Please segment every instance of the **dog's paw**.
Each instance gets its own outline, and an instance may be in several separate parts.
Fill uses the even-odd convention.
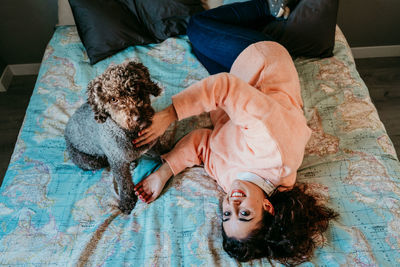
[[[121,199],[119,206],[119,208],[124,214],[129,215],[134,207],[135,207],[137,200],[138,200],[137,196],[133,195],[132,197],[127,197],[123,199]]]

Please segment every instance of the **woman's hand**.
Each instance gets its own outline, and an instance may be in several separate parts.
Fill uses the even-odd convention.
[[[159,169],[153,173],[137,184],[134,188],[135,194],[144,202],[149,203],[155,200],[159,196],[167,181],[172,177],[173,173],[171,169],[167,163],[163,163]]]
[[[147,144],[151,142],[163,134],[171,123],[177,120],[177,114],[172,104],[165,109],[159,112],[155,113],[153,118],[152,123],[149,127],[141,131],[138,135],[139,137],[133,141],[136,147],[140,147],[141,146]]]
[[[153,173],[147,177],[142,181],[136,185],[134,189],[136,194],[140,200],[147,203],[147,204],[155,200],[160,194],[165,184],[164,180],[159,177],[158,177],[156,173]]]

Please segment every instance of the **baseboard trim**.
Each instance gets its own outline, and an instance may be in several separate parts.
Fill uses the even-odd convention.
[[[388,46],[379,46],[359,47],[355,47],[351,48],[354,58],[365,58],[386,57],[400,57],[400,45],[392,45]]]
[[[12,71],[14,75],[14,76],[31,75],[36,75],[39,73],[40,63],[33,63],[29,64],[20,64],[8,65]]]
[[[7,65],[2,74],[0,78],[0,92],[6,92],[14,76],[33,75],[37,75],[39,72],[40,67],[40,63],[33,63],[29,64],[17,64]]]
[[[9,86],[10,85],[14,75],[13,74],[10,67],[9,68],[9,64],[4,70],[1,76],[0,81],[0,92],[6,92]]]

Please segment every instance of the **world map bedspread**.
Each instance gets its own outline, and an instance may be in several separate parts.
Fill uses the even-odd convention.
[[[208,75],[192,53],[187,36],[170,38],[159,44],[131,47],[91,67],[75,27],[57,27],[46,49],[38,78],[0,193],[0,265],[14,266],[262,266],[270,265],[265,259],[241,264],[230,258],[222,249],[220,204],[223,192],[200,166],[188,169],[171,180],[156,201],[148,205],[139,201],[130,215],[124,215],[117,208],[118,198],[110,170],[84,171],[75,166],[68,157],[63,134],[68,119],[86,99],[86,87],[88,82],[101,73],[111,64],[117,64],[130,60],[138,60],[148,67],[152,77],[163,90],[162,96],[153,99],[153,104],[158,111],[171,103],[171,96]],[[304,161],[298,173],[298,181],[308,183],[310,190],[319,194],[320,200],[340,213],[339,219],[334,221],[322,239],[313,259],[301,266],[400,266],[400,168],[396,154],[369,96],[368,90],[356,71],[351,52],[342,33],[337,29],[334,57],[323,59],[296,59],[295,64],[300,77],[305,114],[313,134],[307,146]],[[208,115],[203,114],[175,124],[169,129],[172,139],[177,140],[192,129],[211,126]]]

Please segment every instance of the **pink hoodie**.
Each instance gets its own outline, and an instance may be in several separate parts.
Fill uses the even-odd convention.
[[[311,134],[311,130],[307,127],[306,120],[303,114],[298,75],[292,60],[285,48],[277,43],[273,42],[259,42],[248,47],[240,54],[232,66],[230,73],[222,73],[208,77],[194,84],[172,98],[174,107],[179,120],[205,112],[209,112],[214,126],[214,130],[206,130],[196,131],[182,139],[172,151],[163,156],[175,174],[180,172],[187,167],[203,163],[208,174],[216,179],[219,184],[226,192],[229,188],[231,183],[242,173],[251,173],[268,181],[281,190],[292,187],[296,180],[296,173],[302,161],[306,144]],[[189,146],[195,147],[195,152],[183,152]]]

